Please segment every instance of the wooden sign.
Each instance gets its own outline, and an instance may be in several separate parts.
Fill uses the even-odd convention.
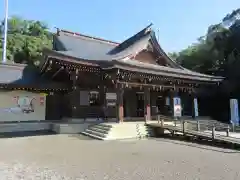
[[[106,103],[108,107],[111,106],[116,106],[117,94],[115,93],[106,93]]]
[[[106,100],[116,100],[117,98],[117,97],[116,93],[106,93]]]

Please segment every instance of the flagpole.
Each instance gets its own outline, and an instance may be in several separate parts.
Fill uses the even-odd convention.
[[[2,62],[5,63],[7,62],[6,56],[7,46],[7,40],[8,24],[8,0],[5,0],[5,13],[4,28],[3,47],[3,57]]]

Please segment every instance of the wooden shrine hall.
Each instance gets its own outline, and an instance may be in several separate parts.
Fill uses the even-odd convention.
[[[40,65],[41,76],[45,77],[54,81],[64,83],[69,89],[56,97],[62,101],[59,111],[61,117],[77,118],[100,118],[104,119],[115,118],[120,122],[139,117],[149,120],[158,113],[173,116],[173,97],[180,97],[182,115],[198,116],[198,112],[192,111],[193,107],[192,105],[193,99],[197,99],[199,93],[211,87],[219,85],[223,78],[194,72],[184,68],[179,65],[166,54],[159,44],[154,32],[149,25],[141,31],[124,41],[119,43],[81,34],[58,29],[53,40],[53,50],[45,49],[43,59]]]

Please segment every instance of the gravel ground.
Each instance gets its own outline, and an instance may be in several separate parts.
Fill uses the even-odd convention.
[[[224,149],[216,148],[171,140],[161,139],[137,140],[115,141],[105,141],[89,140],[80,136],[56,135],[51,135],[47,136],[41,136],[17,138],[0,139],[1,148],[0,149],[0,180],[10,179],[17,180],[23,179],[30,180],[40,180],[50,179],[57,180],[70,179],[105,180],[109,179],[114,180],[198,180],[240,180],[240,174],[239,164],[240,160],[240,152]]]

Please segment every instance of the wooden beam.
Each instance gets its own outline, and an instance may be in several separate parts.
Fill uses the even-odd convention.
[[[41,74],[42,72],[41,76],[45,76],[43,75],[50,70],[53,62],[52,61],[51,59],[48,64],[47,62],[44,69],[46,69],[44,74],[42,70]]]
[[[60,68],[53,74],[52,79],[64,69],[63,65],[61,68]]]
[[[122,84],[116,84],[116,88],[117,100],[117,110],[116,115],[117,113],[117,118],[118,122],[123,122],[124,120],[124,110],[123,101],[123,97],[124,91],[121,85]]]
[[[144,106],[145,121],[151,120],[151,106],[150,93],[150,89],[148,87],[144,87],[144,104],[145,108]]]
[[[212,82],[197,80],[186,79],[173,77],[166,77],[161,75],[157,75],[151,74],[140,72],[136,72],[127,70],[119,69],[121,76],[127,77],[131,79],[132,77],[139,78],[149,78],[153,80],[159,81],[163,81],[170,82],[170,81],[176,83],[181,83],[198,84],[216,84],[216,82]]]
[[[173,89],[175,88],[176,90],[183,89],[193,90],[194,88],[195,87],[185,86],[179,86],[172,84],[172,85],[156,84],[139,83],[131,82],[125,82],[117,80],[116,83],[125,85],[129,86],[142,87],[153,87],[162,89],[166,88],[164,89]]]
[[[46,67],[49,62],[49,61],[48,57],[47,57],[42,67],[41,68],[40,73],[42,73]]]

